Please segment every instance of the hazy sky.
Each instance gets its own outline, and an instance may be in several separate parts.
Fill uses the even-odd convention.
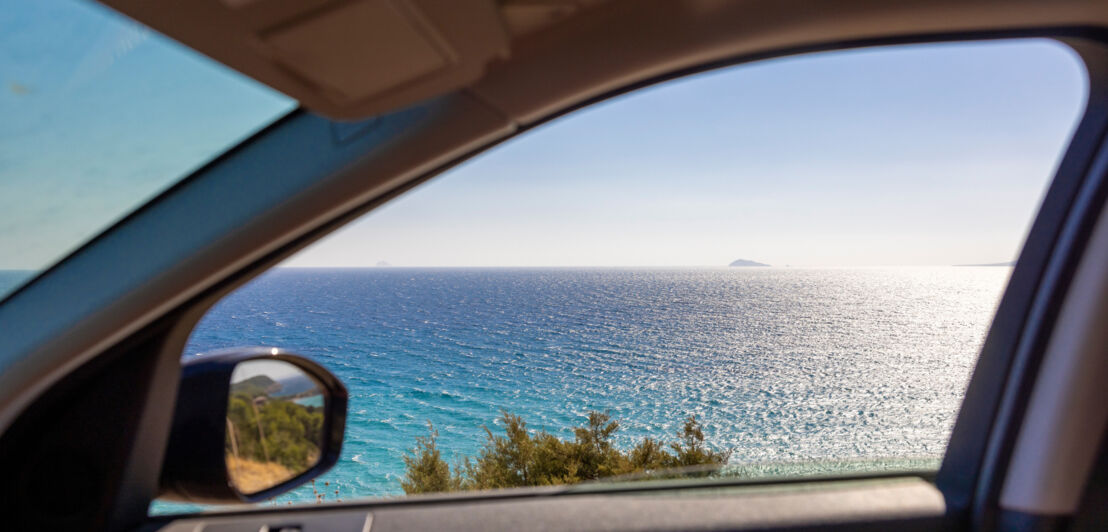
[[[232,372],[231,383],[236,383],[258,375],[265,375],[276,381],[285,380],[291,378],[305,375],[304,371],[287,362],[277,360],[259,359],[255,359],[237,364]]]
[[[362,266],[384,261],[396,266],[724,265],[739,257],[779,265],[935,265],[1013,260],[1046,184],[1085,102],[1085,69],[1067,48],[1045,41],[945,45],[925,45],[816,54],[738,66],[646,89],[578,112],[520,136],[388,204],[286,262],[287,266]]]
[[[294,266],[362,266],[384,261],[399,266],[723,265],[739,257],[780,265],[883,265],[993,262],[1011,260],[1085,99],[1085,71],[1069,49],[1045,40],[1002,43],[916,46],[816,54],[740,66],[661,85],[580,111],[523,135],[387,205],[285,263]],[[0,231],[0,269],[42,269],[179,178],[293,106],[293,102],[95,4],[76,0],[0,0]]]

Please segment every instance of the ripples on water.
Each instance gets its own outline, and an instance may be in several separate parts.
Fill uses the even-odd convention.
[[[733,448],[732,463],[865,460],[940,457],[1009,268],[952,267],[877,269],[424,269],[274,270],[231,295],[208,314],[191,337],[186,354],[237,345],[277,345],[308,355],[328,367],[346,383],[351,395],[347,433],[340,464],[323,478],[338,486],[342,498],[401,494],[402,454],[434,423],[445,458],[476,453],[501,409],[521,414],[530,425],[569,438],[588,410],[606,410],[621,423],[616,445],[628,447],[643,435],[671,439],[688,413],[701,418],[708,441],[717,448]],[[281,500],[313,500],[310,487]]]

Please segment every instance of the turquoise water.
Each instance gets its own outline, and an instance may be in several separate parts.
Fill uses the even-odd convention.
[[[324,403],[324,398],[321,394],[312,396],[295,399],[292,401],[298,404],[304,406],[318,407],[322,407]]]
[[[287,269],[270,272],[225,299],[206,316],[190,339],[185,356],[235,345],[274,345],[288,348],[321,362],[344,381],[350,392],[348,427],[340,463],[317,482],[327,482],[327,500],[402,495],[403,454],[432,422],[447,460],[477,451],[502,409],[523,415],[529,425],[569,438],[589,410],[606,410],[623,425],[615,442],[623,447],[644,436],[672,439],[685,415],[697,414],[711,446],[733,449],[731,463],[748,475],[789,475],[916,465],[934,466],[942,454],[955,414],[1009,268],[948,267],[944,268],[838,269],[743,268],[721,269]],[[314,501],[312,487],[304,487],[277,501]]]

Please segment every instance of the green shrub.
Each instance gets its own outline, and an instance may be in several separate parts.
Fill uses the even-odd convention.
[[[429,435],[425,437],[416,437],[416,446],[411,456],[405,456],[406,476],[401,485],[407,494],[454,491],[458,488],[454,485],[449,467],[441,458],[441,454],[436,445],[438,434],[428,421]]]
[[[318,407],[300,405],[290,400],[272,398],[262,395],[266,400],[256,407],[251,404],[255,398],[245,393],[234,393],[229,400],[227,417],[232,434],[228,434],[225,444],[227,455],[236,453],[239,457],[259,462],[276,462],[298,473],[309,468],[318,460],[323,428],[323,411]],[[264,433],[264,446],[261,440]]]
[[[701,465],[721,465],[726,463],[730,457],[731,451],[717,452],[706,447],[704,443],[704,436],[699,423],[694,415],[690,415],[685,421],[682,431],[678,435],[680,440],[669,445],[674,452],[673,459],[673,467],[685,467]]]
[[[428,422],[429,436],[416,438],[416,444],[404,458],[406,472],[401,484],[406,494],[570,484],[622,475],[649,473],[679,467],[726,464],[731,451],[719,452],[706,447],[700,424],[694,415],[686,419],[677,441],[666,446],[663,442],[647,437],[625,454],[612,444],[612,438],[620,426],[607,413],[589,412],[585,425],[574,429],[574,441],[563,440],[545,431],[529,432],[522,417],[503,411],[500,418],[504,427],[504,434],[499,436],[486,427],[486,442],[475,458],[464,457],[451,468],[442,457],[436,443],[438,434]]]

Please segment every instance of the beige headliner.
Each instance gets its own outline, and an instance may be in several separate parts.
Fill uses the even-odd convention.
[[[1039,27],[1103,26],[1108,23],[1108,3],[1085,0],[506,0],[176,0],[100,0],[105,3],[301,101],[304,106],[328,117],[346,119],[363,118],[465,87],[518,124],[528,124],[597,95],[667,73],[728,58],[757,55],[842,42],[972,31],[997,31]],[[334,67],[350,64],[349,72],[330,76],[371,92],[346,100],[311,78],[299,57],[313,57]],[[367,13],[396,15],[377,26],[368,14],[363,31],[333,22],[345,16],[324,17],[320,12],[351,16],[363,4]],[[409,33],[390,28],[405,18],[397,13],[419,13]],[[391,36],[395,43],[355,35]],[[348,32],[345,39],[329,38],[334,31]]]

